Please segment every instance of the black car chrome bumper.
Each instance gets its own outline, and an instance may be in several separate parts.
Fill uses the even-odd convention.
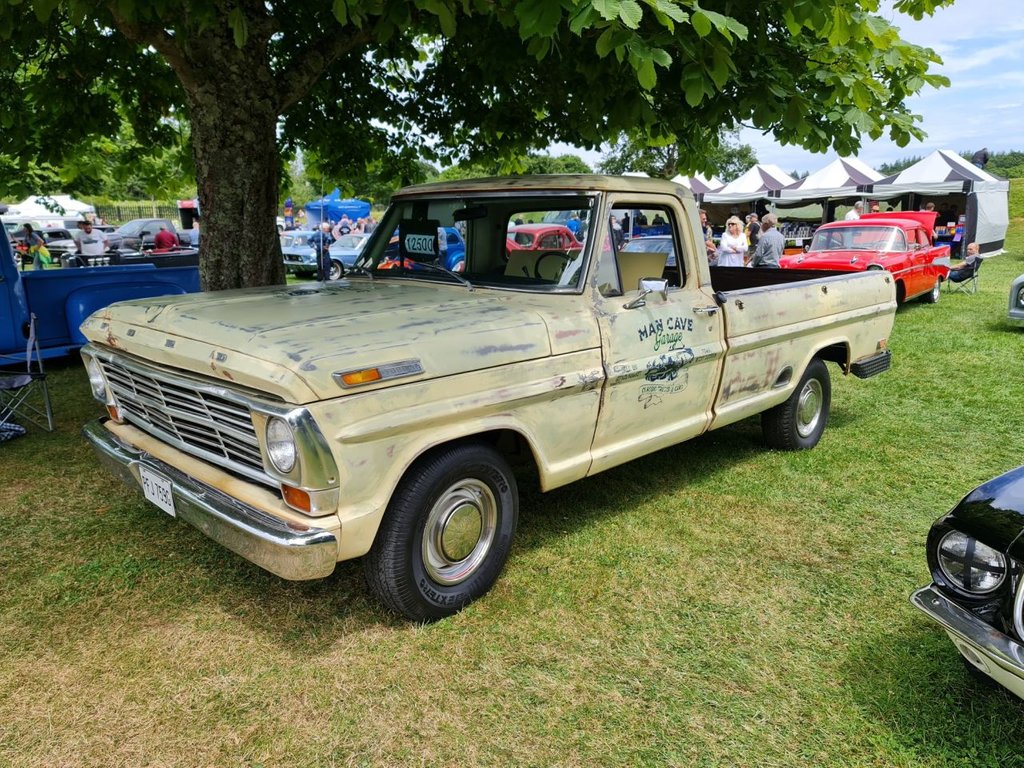
[[[931,585],[915,591],[910,598],[910,603],[938,623],[947,633],[961,654],[972,664],[1017,695],[1024,698],[1024,646],[986,623],[942,594],[938,589]]]
[[[83,429],[83,433],[105,465],[130,485],[141,487],[140,467],[145,467],[170,481],[175,516],[193,525],[215,541],[257,565],[285,579],[304,580],[324,577],[333,572],[337,561],[338,541],[333,532],[321,528],[292,525],[244,503],[206,484],[200,482],[140,449],[125,443],[107,429],[102,420],[88,423]]]

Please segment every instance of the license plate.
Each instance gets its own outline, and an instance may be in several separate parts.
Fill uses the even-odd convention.
[[[173,499],[171,481],[164,476],[140,464],[139,466],[141,483],[145,498],[153,503],[172,517],[176,516]]]

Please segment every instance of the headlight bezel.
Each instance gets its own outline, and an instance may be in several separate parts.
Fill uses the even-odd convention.
[[[1010,564],[1006,554],[955,528],[949,527],[938,532],[934,539],[934,546],[930,552],[933,576],[937,583],[956,594],[972,600],[986,600],[996,594],[1007,584]],[[979,578],[984,579],[986,575],[990,576],[996,571],[1000,571],[997,579],[981,588],[977,586]],[[963,572],[957,573],[956,564],[963,568]],[[959,538],[961,543],[953,543]]]
[[[106,380],[104,376],[99,362],[95,356],[84,354],[82,356],[84,361],[90,386],[94,399],[107,405],[110,401]]]
[[[273,468],[282,475],[289,476],[295,469],[298,462],[298,448],[295,436],[295,432],[288,420],[278,416],[271,416],[267,420],[265,428],[265,443],[267,457]],[[275,437],[274,432],[279,433]]]

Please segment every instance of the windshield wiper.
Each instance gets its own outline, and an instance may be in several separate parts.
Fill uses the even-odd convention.
[[[374,277],[373,272],[365,267],[353,264],[355,265],[345,267],[346,276],[349,274],[354,272],[368,276],[372,281]]]
[[[429,268],[451,276],[464,285],[470,290],[474,290],[473,284],[460,274],[443,266],[430,262],[416,262],[419,266]]]

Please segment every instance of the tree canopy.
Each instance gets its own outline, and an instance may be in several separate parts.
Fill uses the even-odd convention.
[[[623,133],[654,145],[673,142],[694,170],[713,172],[707,149],[715,145],[720,126],[750,125],[813,151],[855,154],[863,137],[889,136],[901,146],[922,133],[905,100],[926,86],[948,84],[927,69],[939,59],[933,51],[902,41],[896,29],[878,13],[878,0],[774,0],[738,5],[728,0],[511,0],[334,0],[330,4],[298,6],[273,0],[28,0],[0,6],[0,34],[9,45],[0,54],[0,153],[17,164],[55,162],[82,150],[82,142],[98,135],[114,137],[127,120],[140,147],[170,147],[178,120],[189,121],[204,226],[202,273],[204,287],[219,288],[280,282],[284,275],[273,221],[285,157],[300,147],[316,153],[323,171],[339,178],[371,174],[400,179],[414,178],[422,160],[441,163],[492,162],[517,170],[528,153],[559,141],[593,149]],[[919,17],[953,0],[896,0],[895,7]]]

